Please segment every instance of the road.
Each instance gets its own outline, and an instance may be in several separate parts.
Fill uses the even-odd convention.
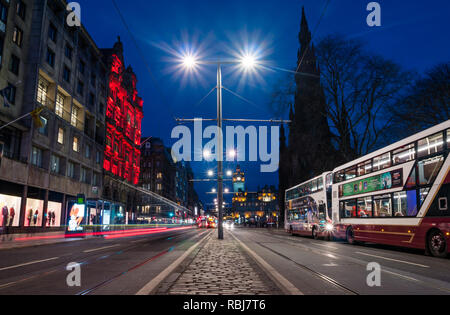
[[[309,238],[290,235],[282,231],[274,231],[259,229],[252,229],[236,228],[232,231],[236,237],[273,267],[304,294],[343,294],[347,295],[368,294],[450,294],[450,259],[442,259],[426,256],[420,251],[415,251],[375,245],[352,245],[342,242],[330,242]],[[372,270],[368,271],[366,266],[373,262],[378,263],[381,267],[380,287],[370,287],[367,283],[367,277]]]
[[[135,294],[164,271],[168,266],[182,258],[186,251],[212,231],[203,229],[190,228],[183,230],[171,230],[160,233],[121,238],[107,239],[101,237],[84,240],[5,250],[0,250],[0,295],[17,294],[80,294],[84,295],[121,294]],[[303,294],[331,294],[344,295],[369,294],[450,294],[450,259],[440,259],[426,256],[420,251],[401,249],[376,245],[350,245],[343,242],[330,242],[303,237],[292,236],[282,231],[251,228],[235,228],[230,232],[286,279]],[[66,266],[73,261],[81,265],[81,287],[68,287],[66,280],[71,270],[66,270]],[[380,287],[371,287],[367,284],[368,264],[375,262],[381,266]]]
[[[205,231],[194,229],[186,229],[133,237],[111,239],[97,238],[32,247],[4,250],[0,251],[0,295],[15,294],[21,295],[26,294],[71,294],[134,294],[186,251],[192,244],[196,243]],[[81,265],[81,287],[69,287],[65,281],[72,270],[67,271],[66,266],[73,261]]]

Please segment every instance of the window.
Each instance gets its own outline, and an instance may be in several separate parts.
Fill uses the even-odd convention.
[[[79,109],[78,107],[74,105],[72,108],[71,121],[71,125],[75,127],[77,126],[77,122],[79,114]]]
[[[72,146],[73,151],[78,152],[79,152],[79,138],[77,137],[73,137],[73,148]]]
[[[93,72],[91,75],[91,84],[94,88],[96,85],[96,76]]]
[[[372,167],[372,162],[370,161],[369,161],[362,163],[358,164],[357,169],[357,176],[362,176],[371,173]]]
[[[23,1],[18,1],[16,5],[16,14],[23,20],[25,20],[26,12],[26,6]]]
[[[411,173],[411,174],[408,179],[406,185],[407,188],[414,188],[416,185],[416,168],[414,168]]]
[[[334,174],[334,181],[335,183],[339,183],[345,181],[345,178],[344,171],[340,171]]]
[[[158,191],[162,191],[162,184],[160,183],[157,184],[157,189]]]
[[[101,163],[101,153],[102,152],[98,151],[96,153],[96,163],[99,164]]]
[[[160,171],[157,175],[157,179],[162,179],[162,174]]]
[[[447,131],[447,149],[450,149],[450,129],[448,130]]]
[[[39,128],[38,131],[41,134],[47,136],[48,126],[48,120],[44,117],[41,116],[39,117],[42,125],[43,126]]]
[[[58,130],[58,137],[57,142],[60,144],[64,144],[64,129],[61,127],[59,127]]]
[[[49,47],[47,50],[46,62],[52,67],[54,67],[55,63],[55,54]]]
[[[414,144],[409,144],[411,145],[408,145],[393,151],[393,163],[394,165],[403,163],[414,160],[415,158],[415,148]]]
[[[95,95],[92,93],[90,93],[89,98],[89,104],[90,106],[94,106],[95,102]]]
[[[1,67],[1,66],[3,58],[3,54],[4,40],[1,36],[0,38],[0,69]],[[1,7],[1,3],[0,5]]]
[[[358,217],[363,218],[372,217],[372,199],[371,197],[367,197],[365,198],[360,198],[357,200],[358,206]]]
[[[57,37],[57,31],[56,27],[52,24],[50,24],[49,27],[48,33],[48,37],[54,42],[56,43]]]
[[[38,148],[33,146],[32,149],[31,161],[32,165],[34,165],[38,167],[42,167],[42,150]]]
[[[420,201],[419,199],[420,203],[420,206],[422,206],[426,199],[429,193],[430,189],[431,188],[422,188],[424,189],[420,189],[419,193]]]
[[[86,73],[85,72],[85,64],[84,62],[80,60],[79,67],[79,72],[82,74]]]
[[[88,145],[86,145],[85,152],[85,157],[89,159],[90,157],[91,159],[91,147]]]
[[[52,155],[51,156],[51,163],[50,168],[51,172],[58,174],[60,171],[60,158],[58,156]]]
[[[434,181],[438,174],[441,168],[444,161],[444,157],[442,156],[438,156],[433,158],[424,160],[419,162],[418,165],[418,173],[419,185],[431,185]]]
[[[88,183],[88,170],[86,168],[82,167],[81,170],[81,176],[80,181],[84,183]]]
[[[68,83],[70,83],[71,79],[70,80],[71,76],[71,72],[70,69],[66,66],[65,65],[63,72],[63,79]]]
[[[67,172],[67,176],[74,179],[75,177],[75,167],[74,163],[70,162],[68,162]]]
[[[83,96],[84,92],[84,83],[80,80],[79,79],[77,87],[77,91],[79,95]]]
[[[72,60],[73,48],[66,44],[65,49],[65,56],[70,60]]]
[[[99,174],[95,173],[93,175],[93,186],[99,186],[100,182],[99,181]]]
[[[357,217],[356,208],[356,204],[355,200],[351,200],[347,201],[344,201],[342,204],[342,216],[345,218],[355,218]]]
[[[16,94],[17,90],[16,87],[9,83],[8,85],[8,89],[5,90],[5,94],[6,98],[9,103],[14,105],[15,104]]]
[[[22,46],[23,38],[23,32],[19,27],[15,26],[14,28],[12,41],[18,46],[20,47]]]
[[[393,207],[394,217],[416,217],[418,209],[417,208],[417,199],[416,190],[411,190],[409,191],[405,191],[397,193],[394,193],[394,197],[393,201],[394,201]]]
[[[46,105],[47,93],[48,93],[49,83],[48,81],[41,77],[39,79],[38,85],[37,98],[37,102],[38,102],[43,105]]]
[[[0,3],[0,20],[5,23],[7,22],[7,18],[8,8],[2,3]]]
[[[356,177],[356,168],[352,168],[345,170],[345,180],[348,180]]]
[[[391,195],[383,195],[381,196],[375,196],[374,199],[374,217],[392,217],[392,206]]]
[[[20,59],[16,56],[12,54],[11,57],[10,61],[9,70],[13,73],[17,75],[19,74],[20,63]]]
[[[58,92],[56,98],[56,103],[55,112],[58,116],[63,117],[64,107],[65,98],[64,95]]]
[[[418,157],[424,157],[437,153],[441,152],[444,149],[443,134],[441,133],[434,135],[418,141]]]
[[[391,165],[390,153],[386,153],[386,154],[379,156],[373,159],[373,172],[385,169],[390,167]]]

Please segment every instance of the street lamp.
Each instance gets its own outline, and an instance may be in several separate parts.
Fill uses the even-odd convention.
[[[209,177],[212,177],[214,174],[215,173],[211,170],[207,170],[209,171],[207,173]]]
[[[229,64],[227,65],[240,64],[245,71],[253,69],[257,64],[256,57],[250,54],[244,54],[239,60],[221,61],[206,61],[201,64],[210,64],[218,66],[217,67],[217,126],[219,130],[222,130],[223,113],[222,110],[222,65]],[[223,240],[223,225],[222,227],[223,219],[223,134],[219,132],[217,144],[218,149],[217,156],[217,161],[218,165],[217,170],[217,178],[218,186],[217,190],[218,210],[218,238]],[[189,54],[184,57],[183,63],[187,69],[191,69],[199,63],[192,54]],[[233,159],[236,154],[236,150],[232,150],[228,153],[232,153]],[[209,157],[212,152],[204,152],[204,156]],[[209,172],[207,172],[209,176],[213,175]]]
[[[232,176],[232,174],[233,174],[231,170],[228,170],[227,172],[227,176]]]

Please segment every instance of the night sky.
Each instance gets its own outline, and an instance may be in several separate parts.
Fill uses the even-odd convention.
[[[215,67],[203,68],[195,74],[186,75],[177,67],[177,58],[174,52],[196,51],[205,59],[227,58],[240,49],[246,49],[257,52],[267,66],[288,69],[295,68],[297,60],[298,36],[302,5],[305,9],[310,29],[314,31],[327,0],[229,0],[225,1],[205,0],[167,0],[163,1],[135,0],[116,0],[119,7],[144,56],[145,62],[110,0],[79,0],[82,11],[81,21],[100,48],[111,48],[119,34],[124,44],[126,64],[131,64],[138,77],[138,89],[144,100],[143,136],[161,137],[168,147],[174,142],[170,137],[172,129],[176,124],[174,117],[192,118],[197,117],[216,118],[216,97],[214,93],[197,106],[200,100],[215,86]],[[439,62],[449,61],[450,43],[448,39],[450,2],[446,0],[391,0],[379,1],[382,11],[382,27],[369,28],[366,23],[368,0],[331,0],[314,35],[314,43],[327,34],[338,33],[365,41],[368,49],[401,64],[407,69],[421,73]],[[282,118],[270,108],[271,96],[275,85],[287,77],[287,72],[262,69],[245,77],[233,67],[227,67],[224,71],[223,85],[251,102],[246,102],[224,91],[224,118],[246,118],[259,119]],[[255,192],[259,184],[278,184],[278,173],[260,173],[258,162],[239,163],[246,172],[247,188]],[[215,163],[192,162],[196,178],[205,178],[207,169],[215,169]],[[214,196],[204,193],[212,189],[213,183],[195,185],[205,204],[213,202]],[[236,164],[226,164],[225,169],[234,168]]]

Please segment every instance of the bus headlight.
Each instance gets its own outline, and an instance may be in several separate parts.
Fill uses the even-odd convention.
[[[333,231],[334,227],[333,224],[329,223],[325,225],[325,226],[326,231],[330,231],[329,232]]]

